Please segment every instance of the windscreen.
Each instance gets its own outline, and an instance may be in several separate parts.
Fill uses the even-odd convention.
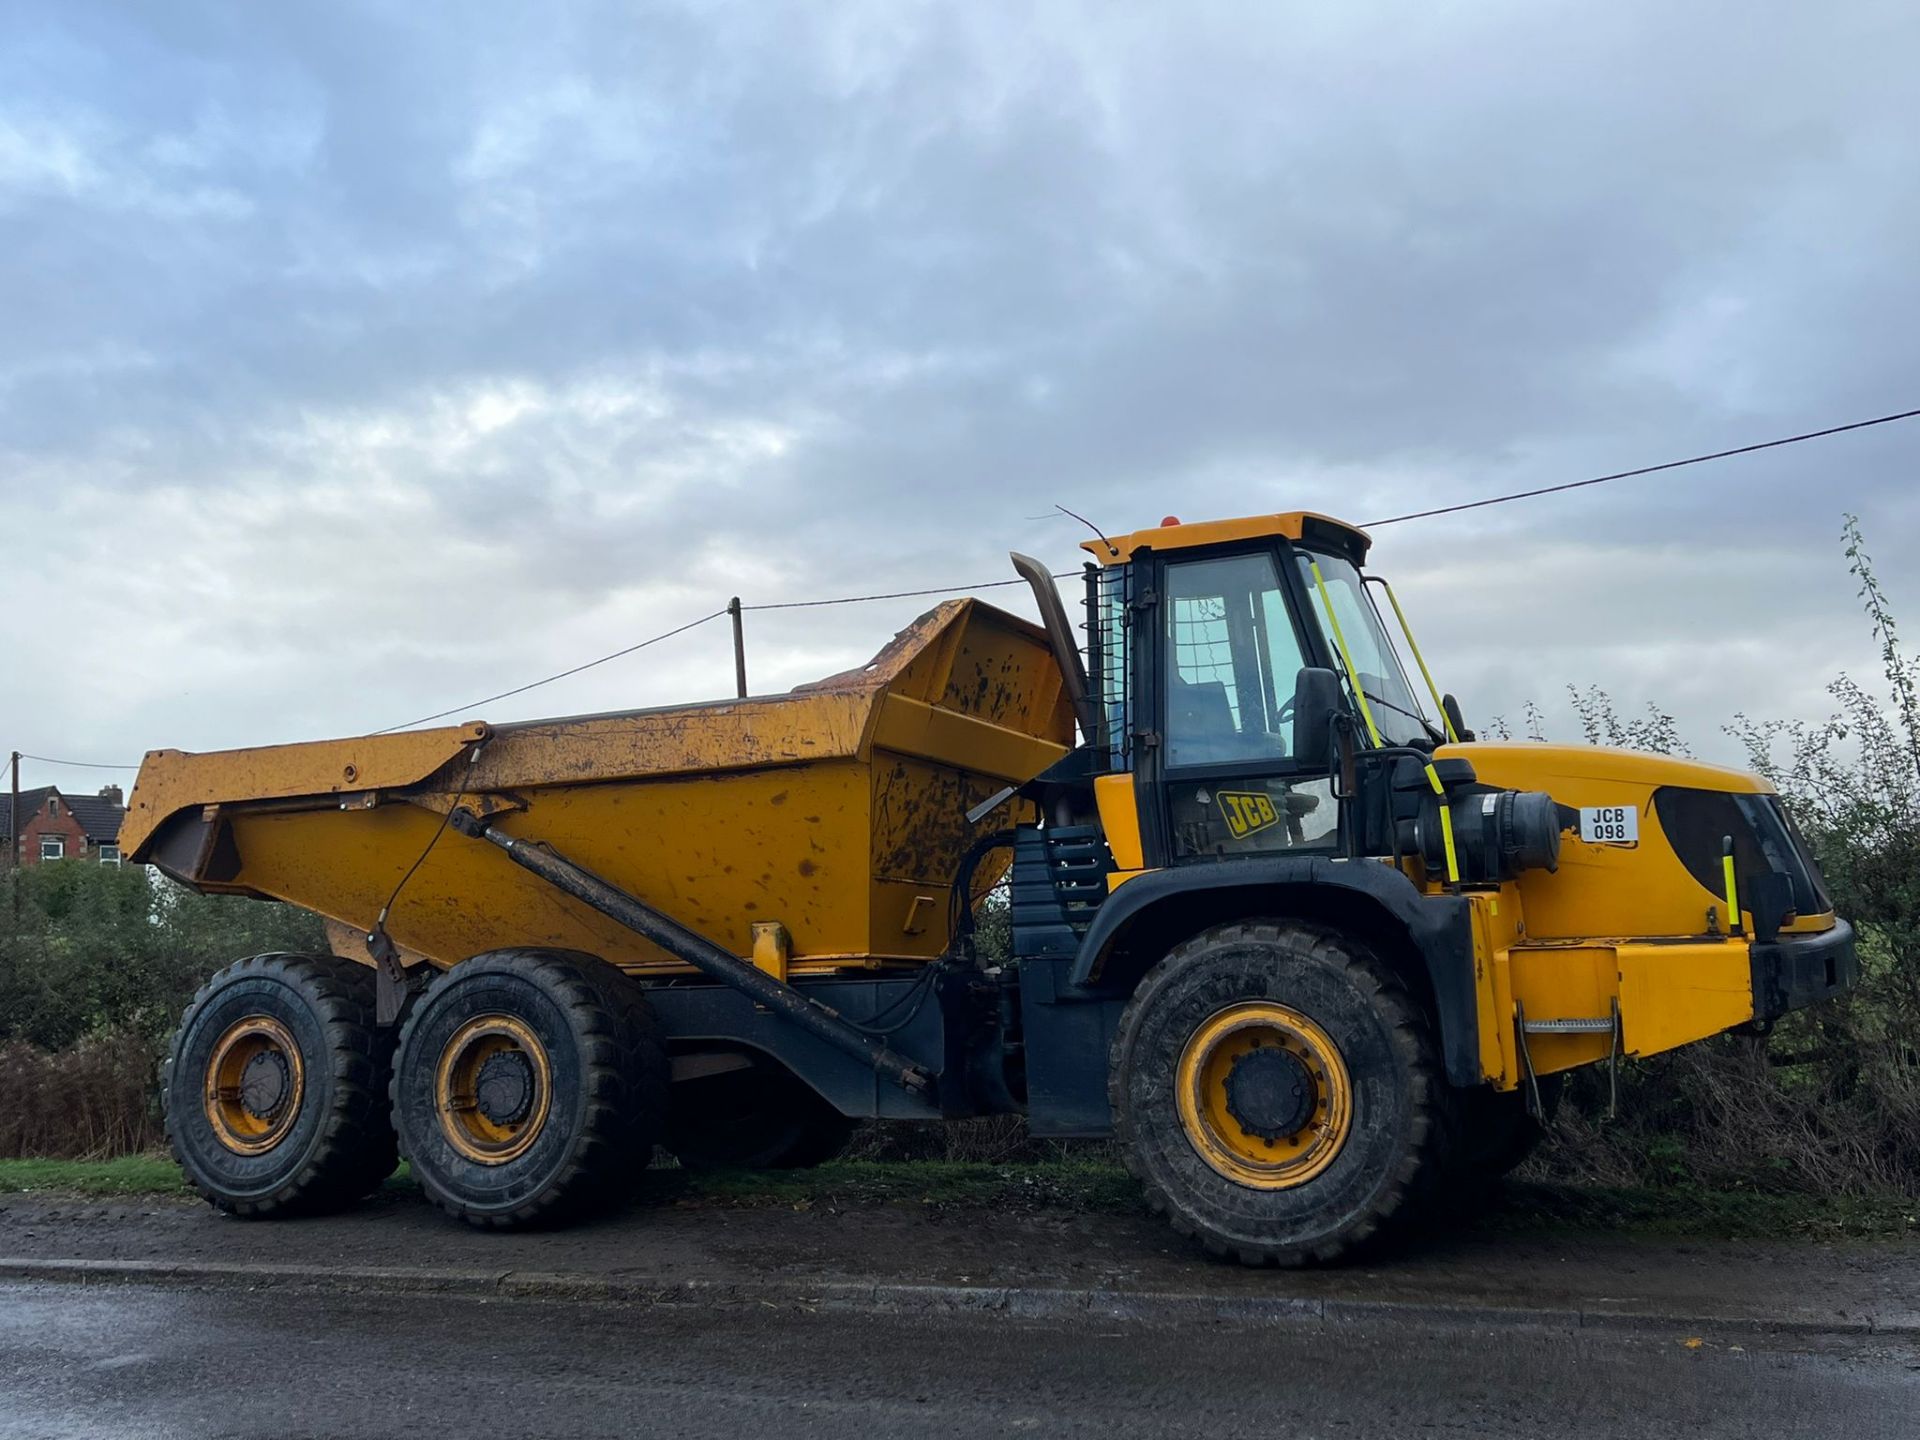
[[[1337,649],[1333,628],[1328,623],[1323,599],[1312,568],[1316,563],[1334,614],[1383,741],[1392,745],[1431,744],[1435,737],[1406,679],[1395,650],[1356,568],[1345,559],[1323,554],[1302,554],[1298,560],[1305,585],[1330,648]]]

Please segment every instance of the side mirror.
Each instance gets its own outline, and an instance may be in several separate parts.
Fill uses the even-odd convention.
[[[1331,771],[1335,754],[1334,719],[1345,708],[1342,688],[1334,670],[1306,666],[1297,672],[1293,705],[1291,746],[1294,760],[1305,769],[1315,772]]]
[[[1450,693],[1443,697],[1442,704],[1453,731],[1462,742],[1470,742],[1476,738],[1473,732],[1468,729],[1462,715],[1457,699]]]

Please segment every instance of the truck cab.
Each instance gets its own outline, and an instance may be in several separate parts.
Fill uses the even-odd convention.
[[[1154,1203],[1222,1253],[1295,1262],[1390,1224],[1421,1191],[1516,1164],[1548,1116],[1563,1071],[1656,1053],[1733,1028],[1766,1026],[1787,1010],[1846,990],[1857,975],[1851,928],[1834,915],[1816,865],[1772,788],[1757,775],[1668,757],[1584,747],[1478,742],[1433,679],[1389,584],[1366,571],[1367,534],[1323,515],[1296,513],[1160,527],[1087,542],[1084,678],[1071,678],[1085,744],[1028,789],[1041,819],[1017,830],[1011,905],[1023,1020],[1019,1054],[1031,1124],[1042,1135],[1121,1135]],[[1035,590],[1065,668],[1066,611],[1048,583]]]

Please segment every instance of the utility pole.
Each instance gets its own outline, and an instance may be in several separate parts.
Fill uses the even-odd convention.
[[[9,819],[7,841],[7,869],[11,916],[16,928],[19,915],[21,886],[17,872],[20,864],[20,844],[18,819],[19,773],[20,751],[11,751],[10,759]]]
[[[742,604],[739,596],[731,597],[726,609],[731,618],[734,648],[737,695],[744,700],[748,695],[744,641]]]

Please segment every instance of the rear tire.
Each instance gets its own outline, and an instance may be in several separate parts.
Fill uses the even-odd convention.
[[[1328,927],[1300,922],[1246,922],[1215,927],[1180,945],[1148,973],[1123,1012],[1110,1053],[1109,1095],[1127,1166],[1142,1183],[1148,1205],[1211,1252],[1250,1264],[1298,1265],[1339,1259],[1396,1228],[1435,1172],[1439,1073],[1426,1019],[1397,976],[1360,943]]]
[[[384,1101],[393,1054],[393,1036],[374,1025],[374,974],[368,967],[332,956],[269,954],[242,960],[215,975],[187,1006],[170,1048],[163,1093],[168,1142],[188,1181],[211,1205],[238,1216],[259,1217],[313,1213],[348,1205],[376,1188],[397,1166],[395,1139]]]
[[[507,949],[476,956],[441,975],[415,1005],[402,1033],[391,1088],[394,1127],[417,1180],[434,1205],[478,1227],[509,1228],[571,1218],[618,1196],[648,1161],[666,1108],[668,1064],[657,1023],[639,985],[596,956],[561,950]]]
[[[674,1086],[665,1146],[686,1169],[793,1169],[813,1167],[841,1155],[855,1132],[856,1122],[840,1113],[802,1081],[780,1067],[757,1065]]]

